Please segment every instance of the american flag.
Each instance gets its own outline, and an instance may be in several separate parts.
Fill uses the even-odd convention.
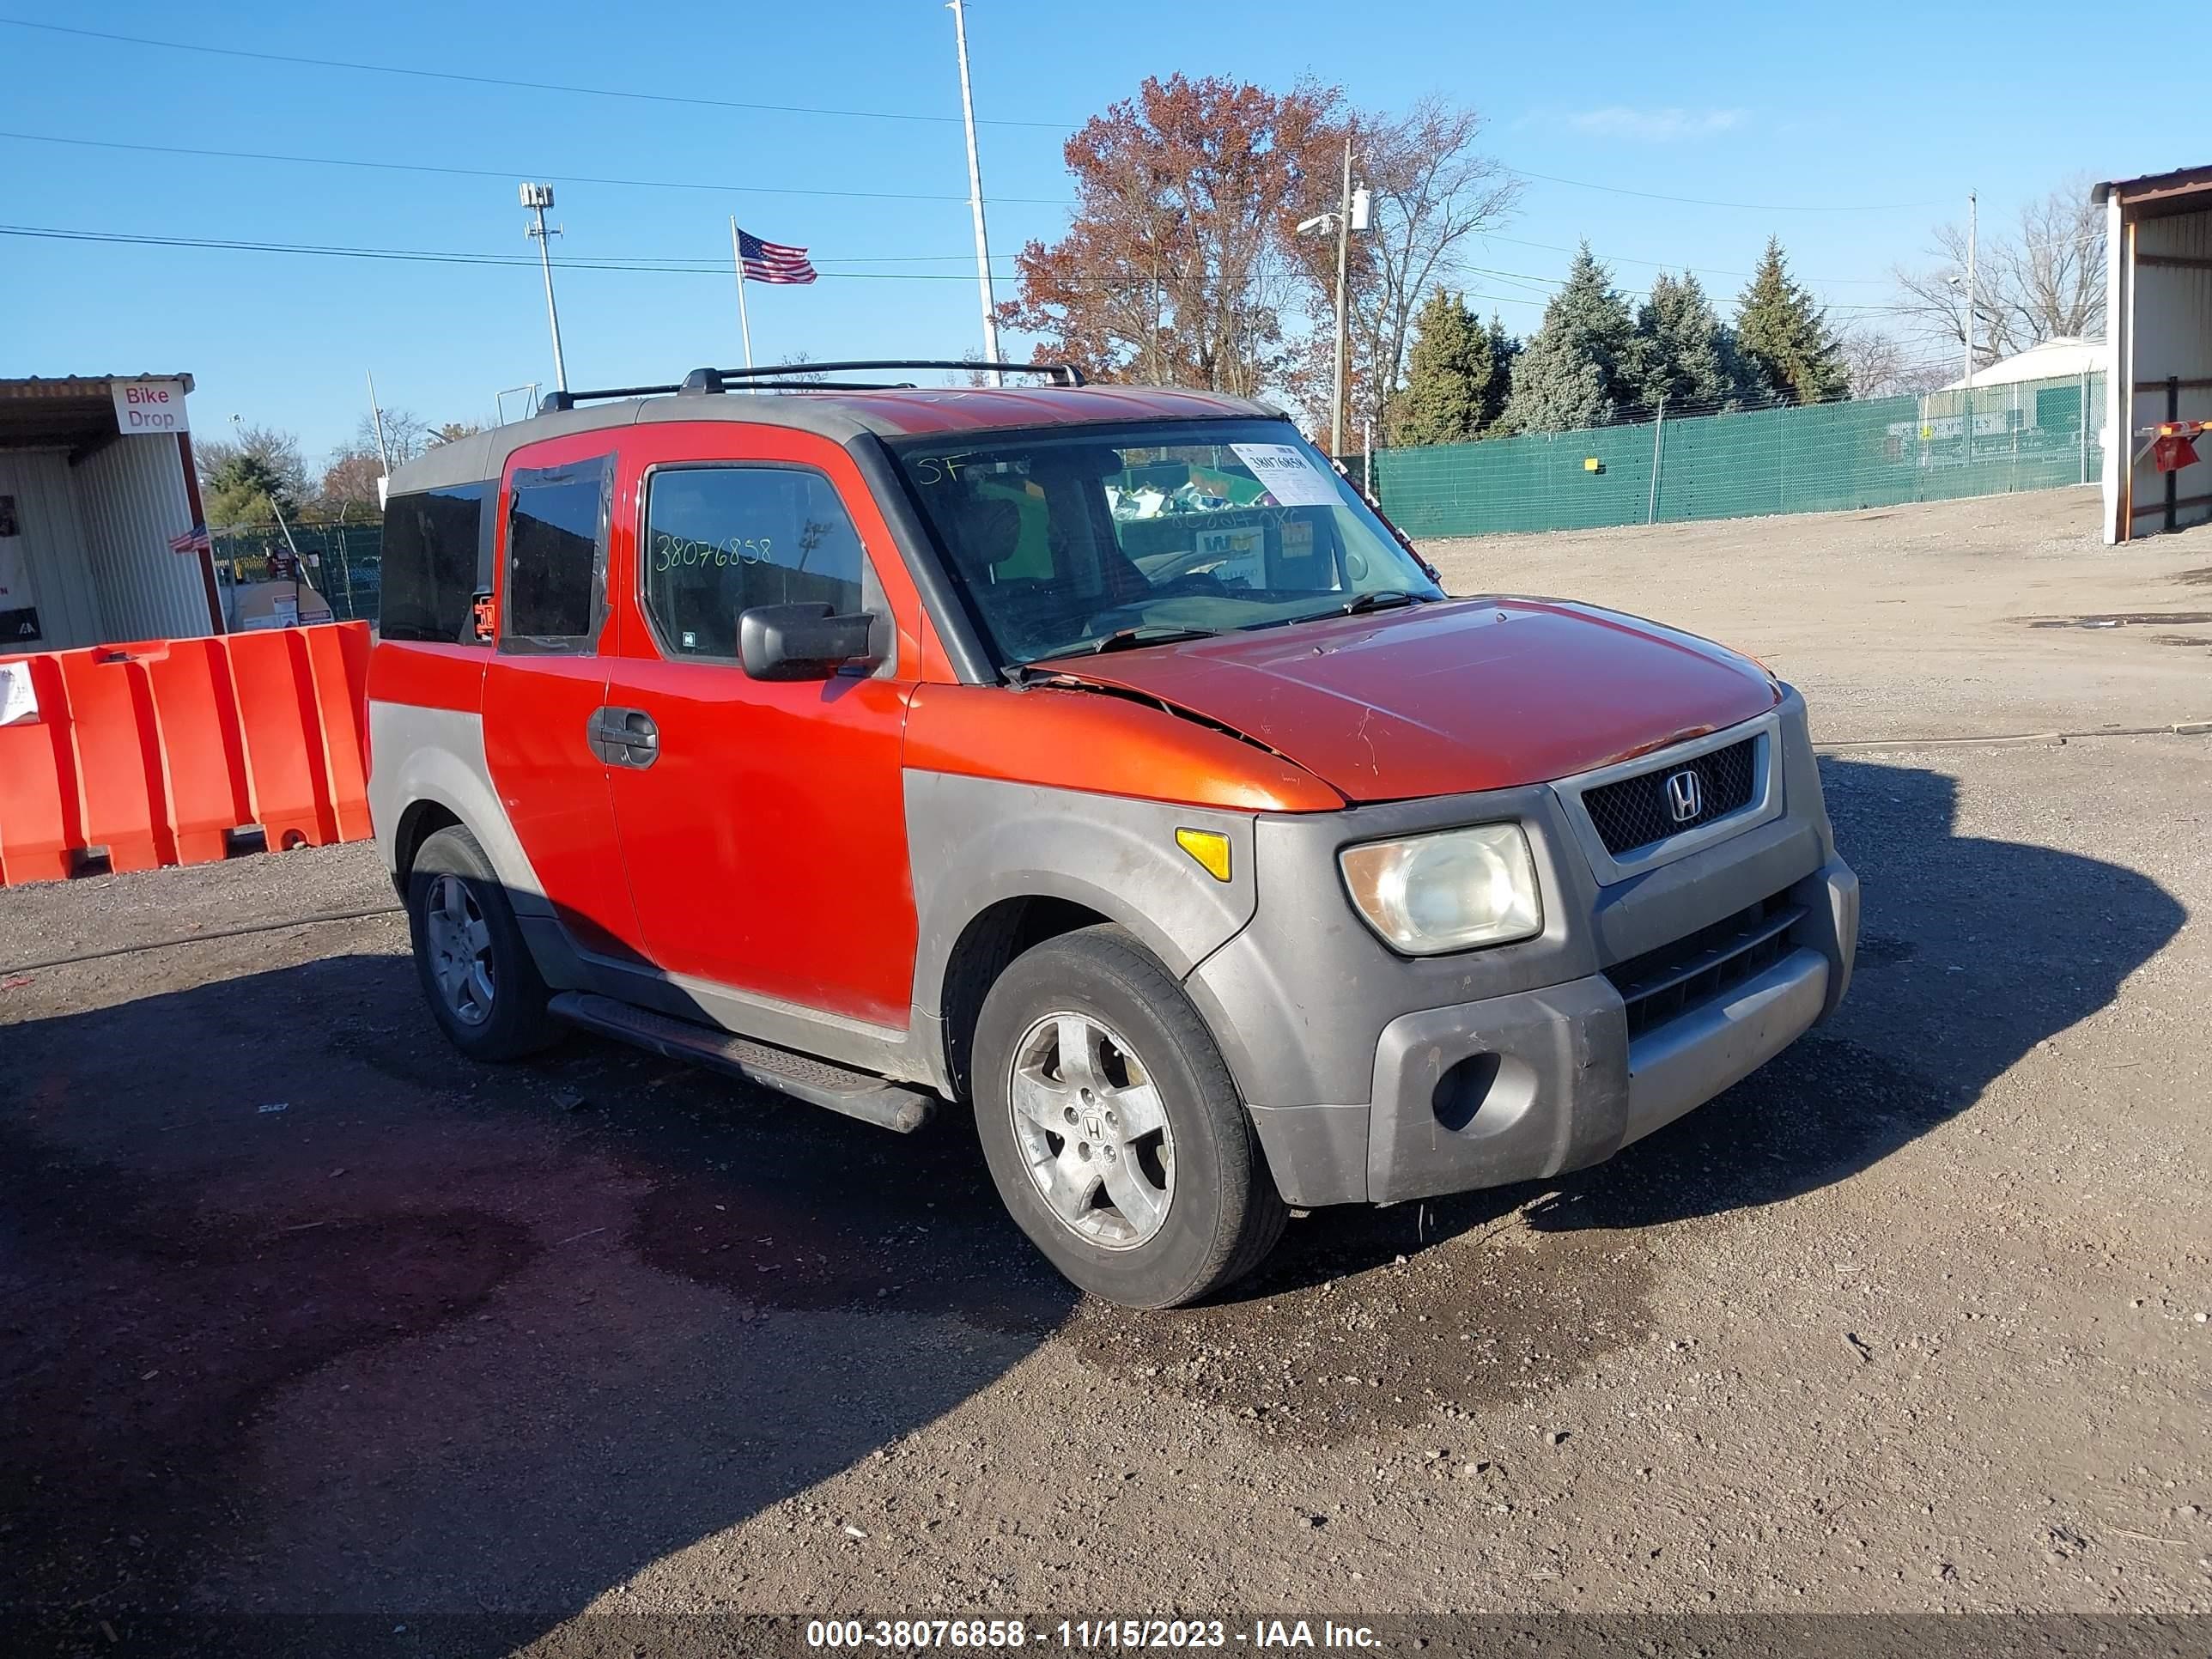
[[[182,554],[211,551],[212,545],[210,534],[204,523],[198,523],[191,530],[170,538],[168,544],[173,553]]]
[[[774,284],[811,284],[818,275],[809,261],[806,248],[769,242],[741,229],[738,232],[739,257],[744,276],[749,280]]]

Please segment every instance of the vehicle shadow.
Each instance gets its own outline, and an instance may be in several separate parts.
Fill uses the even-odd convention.
[[[1824,758],[1821,775],[1841,850],[1863,878],[1863,933],[1852,988],[1836,1018],[1713,1102],[1600,1165],[1549,1181],[1376,1211],[1324,1211],[1294,1230],[1275,1261],[1231,1297],[1257,1297],[1360,1271],[1487,1225],[1521,1206],[1540,1231],[1626,1229],[1778,1202],[1846,1178],[1973,1105],[1990,1082],[2036,1046],[2111,1003],[2124,979],[2172,939],[2186,917],[2183,907],[2153,880],[2118,865],[2044,848],[1956,834],[1956,783],[1928,769]]]
[[[508,1653],[592,1607],[620,1612],[633,1579],[656,1562],[782,1504],[795,1555],[853,1554],[878,1517],[839,1512],[812,1489],[962,1405],[1056,1329],[1076,1299],[1003,1217],[963,1124],[903,1138],[590,1039],[520,1067],[471,1066],[437,1038],[406,957],[356,954],[0,1027],[0,1638],[7,1651],[349,1652]]]
[[[1221,1304],[1173,1316],[1080,1305],[1004,1217],[962,1116],[902,1138],[592,1040],[513,1068],[470,1066],[438,1038],[404,955],[348,955],[0,1027],[0,1651],[490,1653],[623,1628],[601,1616],[655,1603],[655,1567],[766,1514],[805,1583],[869,1571],[860,1532],[928,1527],[927,1490],[897,1480],[903,1438],[959,1408],[1052,1337],[1128,1388],[1253,1417],[1256,1431],[1325,1441],[1380,1423],[1428,1422],[1435,1400],[1483,1397],[1451,1335],[1468,1323],[1500,1340],[1506,1388],[1589,1363],[1565,1335],[1632,1330],[1645,1272],[1606,1239],[1559,1239],[1503,1263],[1431,1254],[1521,1209],[1539,1231],[1586,1235],[1771,1204],[1844,1179],[1957,1115],[2028,1049],[2098,1010],[2181,926],[2181,906],[2143,876],[2094,859],[1955,834],[1954,784],[1930,771],[1850,761],[1824,768],[1831,807],[1868,899],[1858,977],[1840,1017],[1727,1095],[1603,1165],[1545,1183],[1376,1211],[1322,1212],[1293,1226],[1273,1263]],[[723,1571],[687,1577],[741,1605],[791,1605],[793,1590]],[[1280,1355],[1300,1343],[1299,1386],[1289,1388]],[[883,1457],[890,1479],[839,1481]]]

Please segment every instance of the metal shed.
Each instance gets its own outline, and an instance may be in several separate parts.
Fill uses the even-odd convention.
[[[2212,436],[2202,440],[2204,459],[2192,465],[2161,471],[2152,452],[2161,423],[2212,421],[2212,166],[2097,185],[2092,198],[2107,211],[2107,323],[2113,351],[2107,384],[2103,481],[2104,538],[2107,544],[2212,520]]]
[[[125,641],[200,636],[223,632],[221,602],[210,553],[188,543],[202,516],[185,405],[193,384],[190,374],[0,379],[0,653],[63,649]]]

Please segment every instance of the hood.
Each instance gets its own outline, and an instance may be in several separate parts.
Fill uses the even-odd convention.
[[[1311,772],[1357,803],[1509,787],[1569,776],[1753,718],[1774,707],[1781,694],[1759,665],[1723,647],[1633,617],[1554,600],[1485,599],[1455,600],[1035,665],[1039,670],[1157,699],[1255,738]]]

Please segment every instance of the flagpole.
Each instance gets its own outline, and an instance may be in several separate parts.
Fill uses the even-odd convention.
[[[733,216],[730,219],[734,270],[736,276],[744,356],[744,366],[749,370],[754,366],[744,285],[744,276],[738,229]]]

